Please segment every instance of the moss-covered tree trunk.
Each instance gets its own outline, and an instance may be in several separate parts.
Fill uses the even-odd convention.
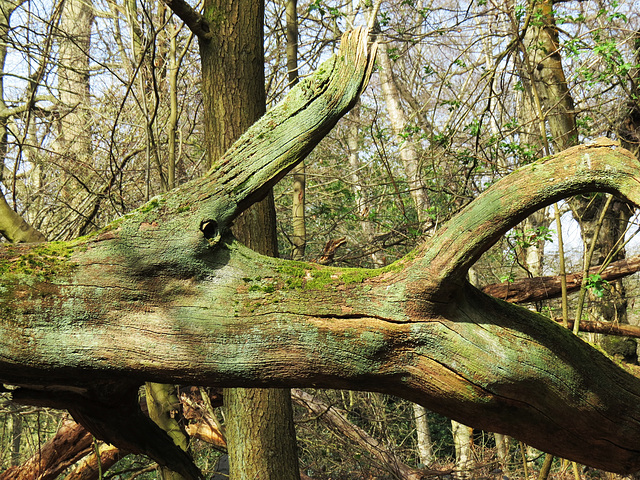
[[[229,233],[230,223],[306,155],[352,105],[365,84],[373,64],[365,30],[357,29],[344,39],[340,51],[294,89],[281,104],[267,113],[229,149],[211,173],[156,199],[94,235],[63,243],[6,246],[0,250],[0,381],[19,387],[11,392],[14,401],[67,407],[93,434],[129,451],[145,453],[190,478],[202,478],[192,462],[138,410],[137,391],[143,381],[235,387],[306,386],[371,390],[398,395],[474,427],[511,435],[547,452],[607,471],[628,472],[640,470],[640,380],[562,327],[536,313],[486,296],[465,281],[469,267],[501,236],[530,213],[561,198],[590,191],[607,191],[640,206],[640,163],[620,146],[599,144],[579,146],[521,168],[486,191],[407,257],[383,269],[340,269],[262,256],[236,242]]]

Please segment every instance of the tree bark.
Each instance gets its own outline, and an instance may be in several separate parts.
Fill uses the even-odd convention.
[[[416,426],[417,447],[420,463],[427,467],[433,462],[433,445],[427,415],[427,410],[422,406],[414,403],[412,406],[413,408],[413,415]]]
[[[525,80],[530,81],[536,92],[536,96],[543,109],[541,121],[547,123],[553,144],[558,152],[578,144],[578,134],[575,121],[575,106],[563,71],[558,30],[555,19],[552,0],[544,0],[533,5],[532,21],[528,26],[522,47],[522,51],[530,78]]]
[[[105,472],[126,455],[115,446],[102,444],[99,448],[100,462],[98,466],[98,457],[95,451],[80,461],[70,474],[63,478],[65,480],[100,480],[105,477],[99,476],[99,472]]]
[[[473,428],[452,420],[451,423],[453,440],[454,444],[456,457],[455,462],[456,467],[455,478],[462,479],[470,477],[470,471],[475,467],[475,460],[472,453],[473,447]]]
[[[83,426],[67,418],[54,437],[41,447],[35,455],[21,465],[12,467],[0,474],[0,480],[54,480],[69,467],[88,454],[93,447],[93,437]]]
[[[484,293],[508,302],[519,303],[536,302],[556,298],[561,295],[561,275],[546,276],[518,279],[512,282],[505,282],[488,285],[481,289]],[[594,266],[588,271],[591,275],[599,274],[602,279],[606,281],[616,280],[640,271],[640,255],[631,257],[614,262],[600,272],[602,266]],[[583,274],[581,272],[566,275],[567,283],[567,292],[572,293],[580,290]]]
[[[77,167],[87,161],[91,154],[91,118],[89,114],[90,101],[89,64],[89,57],[91,37],[91,28],[94,18],[93,4],[89,1],[65,0],[60,22],[58,85],[61,114],[56,150],[59,154]]]
[[[257,120],[265,113],[266,103],[263,36],[264,2],[251,0],[231,2],[223,0],[207,0],[204,7],[205,18],[216,26],[213,30],[213,39],[199,42],[203,66],[203,89],[205,105],[205,130],[212,141],[207,142],[209,159],[218,161],[232,144]],[[224,389],[224,401],[227,412],[226,434],[230,465],[230,477],[235,480],[263,478],[276,478],[284,480],[299,479],[296,440],[289,389]],[[263,255],[278,257],[275,210],[273,191],[269,190],[266,197],[253,205],[236,219],[233,230],[235,237],[246,246]]]
[[[617,146],[583,145],[521,168],[487,190],[409,256],[383,269],[341,269],[264,257],[242,246],[228,234],[229,225],[240,212],[263,196],[275,181],[298,162],[354,103],[369,74],[373,59],[367,52],[367,32],[359,29],[347,35],[338,54],[295,88],[280,105],[266,114],[225,154],[214,171],[148,203],[94,236],[36,246],[20,245],[1,248],[0,382],[21,386],[12,393],[14,400],[66,405],[102,438],[141,450],[146,446],[148,427],[131,408],[130,399],[118,406],[123,416],[94,400],[110,405],[125,392],[135,400],[138,385],[145,381],[233,387],[300,387],[355,388],[395,394],[477,428],[509,434],[549,453],[613,472],[631,472],[640,469],[640,454],[635,447],[640,439],[640,380],[562,327],[536,313],[486,296],[465,281],[468,269],[501,236],[530,213],[561,198],[590,191],[608,191],[640,206],[640,166],[636,158]],[[151,455],[163,459],[157,448]]]
[[[26,220],[12,209],[6,201],[4,195],[0,191],[0,234],[6,238],[9,242],[16,243],[25,243],[23,242],[34,243],[43,242],[47,240],[43,234],[26,222]]]
[[[227,413],[226,433],[228,441],[227,447],[230,460],[230,478],[235,480],[260,478],[269,479],[285,479],[300,478],[299,474],[295,432],[293,426],[290,390],[279,388],[251,388],[249,389],[225,389],[225,406]],[[284,396],[289,394],[288,401]]]
[[[58,82],[59,120],[57,136],[52,148],[58,157],[56,161],[63,166],[64,170],[85,178],[85,182],[89,182],[90,176],[85,172],[90,172],[89,166],[93,165],[92,157],[92,125],[90,87],[90,61],[89,56],[91,41],[91,31],[94,18],[94,9],[91,1],[79,0],[64,0],[60,19],[58,47],[59,53],[57,74]],[[61,196],[74,208],[82,204],[77,190],[70,189],[64,182],[60,182]],[[92,229],[92,218],[87,218],[78,229],[74,229],[77,235],[83,235]]]

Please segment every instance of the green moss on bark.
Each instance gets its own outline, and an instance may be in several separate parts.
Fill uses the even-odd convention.
[[[23,247],[11,246],[5,248],[5,253],[0,261],[0,275],[4,278],[14,275],[22,275],[31,276],[40,281],[45,280],[52,280],[58,276],[70,273],[75,267],[75,263],[70,260],[73,249],[68,242],[51,242],[27,249],[25,252]]]
[[[360,284],[369,279],[374,278],[387,273],[396,273],[402,271],[406,262],[407,256],[402,261],[391,264],[385,267],[376,269],[358,268],[343,268],[329,267],[308,263],[291,261],[277,266],[276,269],[287,289],[323,290],[329,287],[336,287],[340,285],[347,285]]]

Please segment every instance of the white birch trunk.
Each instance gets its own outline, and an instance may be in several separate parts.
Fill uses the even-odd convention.
[[[415,143],[409,138],[404,138],[409,123],[400,103],[400,96],[392,72],[392,64],[389,57],[386,43],[381,43],[378,50],[378,59],[380,63],[380,82],[394,137],[398,143],[399,153],[406,174],[411,196],[415,205],[417,216],[423,230],[427,230],[430,226],[428,220],[428,210],[429,202],[427,192],[424,186],[420,170],[420,158]]]
[[[414,403],[413,408],[414,418],[416,426],[417,440],[417,447],[420,463],[426,467],[430,465],[433,459],[433,446],[428,422],[427,411],[423,406]]]

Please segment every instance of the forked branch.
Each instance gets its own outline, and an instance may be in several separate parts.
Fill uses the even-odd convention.
[[[129,450],[140,451],[156,430],[148,429],[135,406],[137,386],[144,381],[235,387],[305,386],[375,390],[401,396],[468,424],[511,435],[547,452],[606,470],[629,473],[640,468],[640,381],[565,329],[535,313],[485,296],[465,282],[466,271],[501,235],[534,210],[566,196],[589,191],[609,191],[640,204],[640,168],[636,159],[614,146],[578,147],[525,167],[489,189],[414,254],[381,270],[343,269],[263,257],[239,245],[228,233],[230,221],[301,160],[356,100],[372,69],[373,55],[367,51],[367,33],[360,28],[347,36],[341,52],[293,90],[284,102],[250,129],[221,160],[217,170],[143,206],[94,236],[65,243],[0,248],[0,381],[21,386],[13,395],[26,399],[55,401],[66,406],[93,431],[116,440]],[[114,413],[114,397],[124,388],[131,397]],[[186,458],[172,465],[193,478],[190,461]],[[145,452],[165,460],[166,442]]]

